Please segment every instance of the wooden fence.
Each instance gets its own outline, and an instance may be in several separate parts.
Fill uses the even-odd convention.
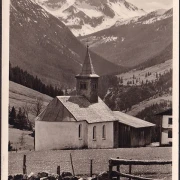
[[[27,175],[27,171],[26,160],[26,155],[24,155],[23,158],[23,174],[26,175]],[[70,152],[70,160],[72,171],[74,177],[75,175],[75,173],[73,163],[72,155]],[[93,173],[93,161],[94,160],[90,159],[90,177],[92,177]],[[61,168],[60,165],[58,166],[57,167],[57,171],[56,171],[59,176],[61,172]]]
[[[120,177],[124,177],[129,178],[129,180],[135,179],[138,180],[153,180],[155,179],[149,178],[136,176],[131,174],[132,172],[132,165],[162,165],[171,164],[172,166],[172,161],[153,160],[129,160],[116,158],[115,160],[115,158],[111,158],[109,161],[109,180],[111,180],[114,178],[112,177],[117,177],[117,180],[120,180]],[[128,165],[129,167],[129,174],[121,173],[120,168],[121,165]],[[116,166],[116,170],[118,171],[113,171],[113,167]]]

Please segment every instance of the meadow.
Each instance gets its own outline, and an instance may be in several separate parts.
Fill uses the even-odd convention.
[[[57,166],[61,166],[61,172],[66,171],[72,172],[70,160],[70,154],[71,152],[75,174],[76,175],[89,175],[90,171],[90,161],[92,158],[93,170],[93,174],[98,174],[104,171],[108,170],[108,159],[113,158],[119,157],[121,159],[128,159],[151,160],[172,160],[172,147],[143,147],[141,148],[131,148],[109,149],[95,149],[73,150],[62,150],[40,151],[27,151],[9,152],[9,174],[13,174],[22,173],[23,157],[25,153],[27,157],[27,173],[45,171],[52,173],[56,173]],[[151,166],[132,166],[132,174],[139,175],[146,177],[161,178],[172,179],[172,165],[153,165]],[[121,172],[125,172],[128,173],[128,166],[121,166]]]

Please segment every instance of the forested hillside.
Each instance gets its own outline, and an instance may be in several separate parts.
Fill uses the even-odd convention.
[[[152,82],[147,81],[138,86],[134,85],[135,86],[129,86],[131,85],[124,86],[120,84],[121,79],[118,79],[119,83],[119,85],[113,86],[112,87],[105,96],[104,99],[105,103],[113,110],[121,111],[125,111],[126,112],[130,110],[133,105],[137,104],[142,101],[154,96],[161,96],[164,94],[172,94],[172,70],[168,71],[170,72],[163,73],[165,74],[159,76],[156,81]]]
[[[9,80],[19,84],[27,87],[42,93],[48,95],[52,97],[54,97],[58,96],[63,95],[63,91],[59,88],[58,87],[54,87],[50,84],[51,85],[45,85],[37,76],[35,77],[27,72],[23,70],[17,66],[16,67],[12,67],[10,63],[9,70]]]

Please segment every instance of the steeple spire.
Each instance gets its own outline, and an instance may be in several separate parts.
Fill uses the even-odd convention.
[[[80,74],[81,75],[86,75],[87,76],[88,75],[95,74],[94,68],[93,67],[92,62],[89,51],[89,45],[87,45],[87,49],[85,59],[83,65],[82,70]]]
[[[99,76],[96,74],[95,73],[92,63],[92,62],[89,51],[89,47],[87,44],[87,49],[85,59],[82,68],[81,73],[77,75],[76,76],[77,83],[76,84],[77,95],[81,95],[85,97],[89,100],[90,103],[97,103],[98,101],[98,80]]]

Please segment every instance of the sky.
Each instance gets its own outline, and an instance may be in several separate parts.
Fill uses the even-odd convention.
[[[133,4],[139,8],[141,8],[148,12],[158,9],[168,9],[172,8],[173,4],[173,0],[127,0],[127,2],[129,2]]]

